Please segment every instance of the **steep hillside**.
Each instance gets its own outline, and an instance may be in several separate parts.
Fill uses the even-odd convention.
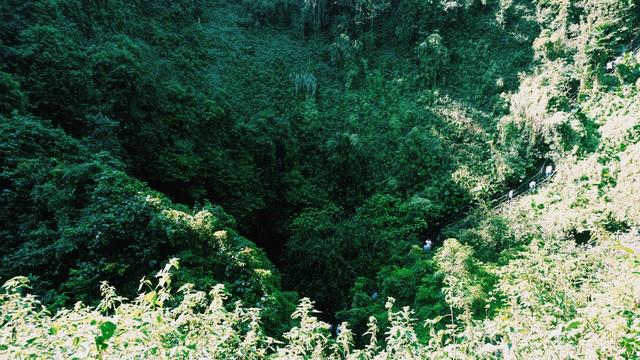
[[[235,221],[219,207],[208,204],[194,210],[172,204],[166,197],[127,175],[119,162],[105,152],[93,154],[85,147],[62,131],[36,119],[16,115],[9,118],[0,117],[0,182],[3,188],[0,205],[0,235],[3,240],[1,244],[0,277],[6,279],[17,274],[28,275],[34,292],[53,309],[79,301],[94,303],[100,298],[99,282],[106,281],[117,286],[126,297],[135,295],[141,278],[173,257],[180,257],[183,267],[175,274],[180,281],[197,283],[200,290],[223,282],[228,291],[242,299],[247,304],[260,304],[275,317],[272,321],[275,330],[278,322],[286,321],[285,311],[292,310],[296,295],[280,292],[280,275],[261,249],[234,231]]]
[[[364,359],[637,358],[640,353],[640,179],[640,3],[636,0],[420,0],[98,1],[54,0],[50,1],[8,1],[0,6],[0,275],[6,282],[0,294],[0,357]]]
[[[477,261],[496,272],[497,282],[487,307],[500,309],[493,318],[471,323],[465,331],[474,334],[472,352],[492,349],[481,344],[499,339],[510,344],[513,354],[547,358],[598,358],[613,357],[634,358],[639,354],[638,328],[640,316],[640,221],[638,215],[640,140],[640,92],[634,90],[601,94],[584,104],[586,113],[602,126],[598,129],[602,143],[594,153],[580,158],[570,157],[557,161],[557,173],[551,181],[529,194],[468,219],[465,229],[452,229],[448,233],[476,250]]]
[[[90,151],[106,151],[123,163],[125,171],[176,201],[190,206],[210,202],[219,204],[237,220],[238,230],[264,249],[284,274],[284,285],[316,300],[328,317],[348,305],[349,290],[359,275],[371,278],[394,256],[387,256],[391,245],[400,253],[479,202],[491,198],[505,181],[516,181],[535,165],[539,152],[517,162],[508,174],[497,169],[503,157],[499,142],[494,144],[497,120],[505,111],[505,94],[518,88],[518,73],[533,64],[531,44],[537,34],[534,5],[521,1],[508,6],[496,4],[431,4],[427,14],[418,3],[408,2],[395,6],[354,8],[345,3],[323,3],[301,8],[289,2],[172,2],[147,4],[116,1],[83,5],[72,0],[42,3],[16,2],[3,13],[2,78],[9,92],[4,110],[36,114],[83,142]],[[403,27],[391,21],[396,15],[414,19],[418,27]]]

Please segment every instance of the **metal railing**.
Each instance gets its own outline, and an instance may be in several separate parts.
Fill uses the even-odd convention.
[[[490,201],[489,211],[494,211],[499,209],[510,202],[521,196],[535,192],[538,188],[547,183],[556,175],[557,171],[555,166],[551,163],[547,161],[543,165],[539,171],[531,177],[516,187],[511,189],[503,195]],[[462,213],[460,219],[446,225],[443,229],[455,226],[468,219],[469,213]],[[442,228],[436,238],[436,243],[441,243]],[[552,172],[547,172],[547,167],[552,165]]]

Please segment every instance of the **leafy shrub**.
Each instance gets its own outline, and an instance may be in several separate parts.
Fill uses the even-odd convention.
[[[478,272],[473,269],[478,265],[474,264],[473,250],[470,246],[461,244],[455,239],[447,239],[439,250],[435,259],[443,275],[444,289],[445,299],[451,308],[451,321],[454,321],[454,309],[458,310],[462,313],[458,316],[463,320],[469,322],[472,315],[471,310],[473,303],[482,297],[482,289],[472,275]]]
[[[291,316],[296,325],[284,334],[284,343],[266,335],[261,325],[261,309],[245,308],[238,301],[232,306],[224,302],[228,297],[222,284],[213,285],[208,292],[195,290],[194,284],[183,284],[176,292],[172,289],[172,270],[180,268],[177,259],[171,259],[165,267],[155,275],[156,282],[142,278],[137,296],[131,301],[117,294],[115,288],[104,282],[100,285],[102,298],[97,306],[91,307],[79,302],[72,309],[64,310],[53,316],[45,309],[35,297],[24,293],[29,286],[27,278],[17,277],[5,282],[0,293],[0,313],[3,318],[0,329],[0,355],[19,358],[37,356],[92,358],[231,358],[258,359],[267,358],[280,359],[335,358],[358,359],[374,357],[389,358],[412,356],[422,357],[424,352],[415,335],[411,311],[407,308],[394,312],[392,298],[387,303],[389,326],[384,347],[377,345],[378,328],[374,320],[370,320],[367,335],[372,339],[366,348],[359,350],[353,349],[353,335],[346,323],[341,324],[341,333],[333,340],[328,325],[314,317],[313,303],[305,297]],[[173,301],[178,294],[181,300]]]
[[[20,111],[24,110],[27,100],[26,94],[21,90],[19,82],[15,80],[11,74],[0,71],[0,95],[0,113],[9,113],[15,110]]]
[[[423,69],[422,75],[429,84],[438,83],[445,78],[449,61],[449,51],[443,43],[443,38],[439,34],[435,33],[429,36],[417,46],[416,51],[422,65]]]
[[[293,73],[289,76],[294,88],[296,93],[302,93],[308,96],[315,96],[317,89],[317,79],[313,74],[309,73]]]
[[[636,53],[631,52],[627,52],[617,59],[616,66],[616,73],[620,76],[623,83],[630,84],[635,84],[638,79],[640,79],[640,51]]]
[[[144,275],[160,260],[179,254],[184,260],[184,266],[177,276],[207,286],[213,281],[228,282],[230,290],[253,304],[264,295],[276,294],[280,278],[264,253],[232,230],[235,221],[219,207],[208,205],[192,210],[174,205],[163,196],[123,173],[120,165],[105,152],[93,156],[78,142],[59,130],[55,130],[38,120],[21,116],[1,118],[0,177],[4,187],[0,209],[0,233],[3,239],[0,275],[4,278],[25,273],[33,278],[34,289],[46,303],[59,305],[80,299],[90,302],[98,297],[92,285],[98,279],[109,280],[122,288],[128,296],[136,287],[130,279]],[[284,298],[273,304],[287,306]]]
[[[356,39],[352,40],[350,36],[345,33],[340,33],[336,40],[331,44],[330,49],[331,61],[335,64],[343,64],[353,60],[361,49],[362,47],[362,43]]]
[[[246,0],[242,2],[248,9],[254,26],[259,27],[263,25],[277,24],[286,25],[291,24],[297,14],[298,8],[297,2],[293,0]]]

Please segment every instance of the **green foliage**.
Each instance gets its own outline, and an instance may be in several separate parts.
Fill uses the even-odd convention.
[[[622,83],[629,84],[635,84],[640,78],[640,52],[632,53],[634,52],[625,52],[618,60],[616,66],[616,72],[620,77]]]
[[[7,1],[0,9],[0,277],[27,276],[9,280],[1,297],[0,355],[11,357],[332,358],[495,358],[498,350],[504,358],[634,357],[638,346],[637,291],[637,183],[639,88],[637,0],[504,0],[368,0],[152,1]],[[534,191],[492,209],[495,199],[524,183],[545,163],[560,171]],[[132,283],[172,257],[182,258],[180,269],[174,260],[157,275],[158,285]],[[42,304],[58,314],[49,314],[23,288],[28,278]],[[335,339],[323,321],[344,321]],[[96,286],[98,280],[108,280],[134,301],[118,296],[110,285]],[[248,307],[226,304],[224,290]],[[184,287],[172,293],[170,272]],[[297,290],[305,297],[296,311],[297,294],[282,288]],[[283,286],[269,255],[283,274]],[[428,238],[435,249],[420,248]],[[85,305],[64,309],[80,299]]]
[[[113,157],[117,159],[122,157],[124,150],[118,136],[120,129],[120,124],[116,121],[108,117],[101,114],[87,116],[86,121],[90,129],[86,137],[81,140],[90,151],[97,153],[103,151],[107,152]]]
[[[350,264],[346,262],[343,255],[345,244],[341,244],[340,239],[336,237],[334,225],[339,219],[341,211],[334,205],[329,205],[321,209],[309,209],[297,216],[293,222],[292,237],[287,244],[287,259],[292,263],[291,268],[290,281],[298,284],[301,294],[315,298],[318,302],[324,306],[338,301],[345,285],[350,283],[353,272]],[[310,279],[306,274],[306,269],[313,268],[317,276]]]
[[[389,10],[391,6],[390,0],[356,0],[354,4],[355,12],[354,20],[357,26],[361,26],[365,24],[365,23],[369,23],[369,31],[373,33],[374,24],[375,20],[380,16]]]
[[[37,120],[20,116],[9,118],[1,118],[2,136],[0,171],[3,189],[0,233],[3,238],[1,276],[6,278],[18,274],[30,274],[34,279],[34,290],[43,295],[44,302],[59,305],[79,299],[90,301],[97,298],[97,290],[91,285],[101,278],[119,284],[129,295],[136,286],[130,279],[144,275],[160,260],[179,253],[184,259],[185,268],[177,276],[207,286],[213,281],[228,282],[230,290],[250,302],[255,302],[266,293],[278,297],[279,277],[263,252],[231,230],[234,222],[222,209],[208,205],[193,212],[171,204],[165,197],[147,188],[121,171],[118,163],[103,152],[93,157],[82,145],[59,130],[54,130]],[[284,305],[275,301],[276,306]]]
[[[454,26],[454,23],[461,18],[466,11],[472,8],[475,4],[481,2],[474,0],[463,0],[445,1],[439,0],[435,1],[425,0],[406,0],[399,3],[399,13],[405,20],[397,26],[396,31],[401,39],[414,40],[418,34],[429,33],[436,29],[448,26]]]
[[[356,40],[352,40],[350,36],[342,32],[331,45],[330,50],[332,63],[337,64],[343,64],[347,62],[352,61],[361,49],[362,45],[360,41]]]
[[[72,135],[81,138],[95,137],[96,126],[114,126],[94,123],[95,116],[103,116],[119,123],[117,133],[111,134],[110,145],[104,149],[121,158],[129,171],[163,191],[179,188],[170,194],[174,199],[190,203],[212,197],[221,203],[233,202],[232,213],[242,219],[264,206],[257,183],[247,183],[244,179],[256,178],[257,171],[254,159],[233,149],[242,149],[237,139],[243,135],[237,133],[217,94],[219,90],[207,79],[212,54],[205,49],[207,38],[200,21],[208,19],[199,1],[140,4],[113,0],[84,7],[73,1],[49,2],[40,6],[15,2],[14,11],[3,12],[3,21],[16,26],[8,33],[13,36],[2,55],[5,65],[4,71],[20,81],[21,90],[29,95],[28,109],[36,115],[52,121]],[[13,107],[20,108],[16,84],[9,81]],[[205,171],[222,174],[207,181],[203,180]],[[102,150],[103,144],[95,147]]]
[[[458,237],[460,242],[472,246],[475,250],[477,258],[486,261],[490,261],[494,262],[499,260],[502,253],[511,251],[527,239],[517,239],[510,228],[507,220],[499,216],[483,216],[479,223],[472,227],[455,232]]]
[[[243,4],[248,10],[254,27],[260,27],[266,25],[287,25],[291,24],[297,14],[297,2],[292,0],[243,0]]]
[[[27,101],[26,96],[20,88],[19,82],[15,80],[11,74],[3,72],[0,72],[0,94],[0,113],[9,113],[15,110],[19,111],[24,110]]]
[[[442,81],[446,78],[446,74],[447,66],[450,61],[449,55],[449,51],[443,43],[443,39],[439,34],[435,33],[430,35],[423,41],[419,43],[416,49],[417,54],[423,67],[423,75],[428,84],[438,83]]]
[[[178,269],[177,259],[173,259],[155,275],[157,285],[146,279],[141,280],[137,296],[131,301],[117,295],[114,288],[104,281],[101,286],[102,300],[98,307],[91,307],[79,302],[73,309],[51,316],[32,295],[21,295],[20,290],[28,286],[25,278],[15,278],[6,282],[0,295],[0,314],[2,318],[0,355],[12,357],[62,356],[82,358],[155,358],[159,357],[182,358],[202,357],[260,359],[264,358],[281,359],[333,358],[358,359],[374,357],[391,358],[421,355],[424,351],[417,342],[410,310],[406,308],[397,311],[393,310],[393,298],[387,302],[389,326],[384,346],[376,346],[376,336],[379,331],[375,321],[370,321],[368,333],[371,339],[370,345],[361,351],[353,348],[353,336],[346,323],[341,324],[342,330],[335,340],[331,339],[327,324],[314,317],[313,303],[305,297],[291,315],[296,324],[284,337],[284,343],[266,335],[261,325],[261,313],[259,309],[245,308],[237,301],[232,307],[224,301],[228,299],[221,284],[213,286],[209,292],[196,291],[193,284],[185,284],[176,291],[172,289],[172,269]],[[172,307],[164,303],[179,295],[181,299]]]
[[[470,246],[460,244],[456,239],[446,239],[442,247],[438,252],[435,259],[439,267],[443,274],[443,278],[445,299],[451,308],[452,322],[453,320],[453,308],[462,311],[460,318],[465,321],[470,321],[471,317],[471,307],[474,302],[482,297],[481,288],[472,276],[477,265],[473,263],[473,251]]]
[[[295,74],[290,74],[290,79],[295,89],[296,93],[303,93],[308,96],[315,96],[317,89],[317,81],[314,75],[309,73],[299,73]]]

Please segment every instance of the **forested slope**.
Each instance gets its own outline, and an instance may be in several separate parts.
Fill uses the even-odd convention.
[[[365,0],[328,2],[317,0],[94,2],[62,1],[8,1],[0,6],[0,128],[0,277],[7,282],[1,295],[0,356],[272,358],[637,358],[639,343],[638,143],[640,122],[640,6],[635,0],[479,1]],[[552,165],[556,175],[517,199],[499,204],[495,201],[526,182],[544,165]],[[426,239],[433,240],[434,249],[422,250]]]
[[[175,274],[180,281],[197,283],[201,290],[219,283],[225,283],[227,290],[243,298],[248,304],[260,302],[275,315],[292,309],[295,295],[280,292],[280,276],[262,250],[234,231],[235,221],[218,206],[207,204],[194,209],[174,205],[164,196],[125,174],[121,164],[105,152],[91,154],[85,147],[62,131],[36,119],[16,115],[9,118],[1,117],[0,176],[3,187],[1,208],[2,236],[0,277],[7,278],[19,273],[32,276],[33,290],[43,302],[54,308],[78,301],[94,303],[100,298],[98,282],[107,281],[129,296],[135,294],[140,279],[173,257],[182,259],[182,268]],[[286,321],[286,313],[273,321]]]

